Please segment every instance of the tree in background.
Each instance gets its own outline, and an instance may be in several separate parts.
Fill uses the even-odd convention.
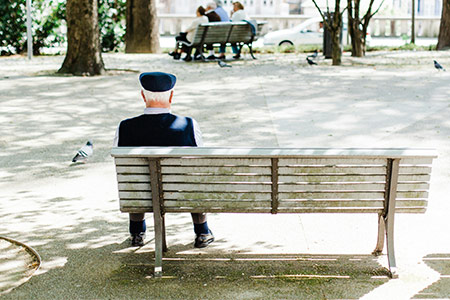
[[[327,1],[327,10],[326,15],[324,14],[317,4],[315,0],[312,0],[314,4],[318,10],[323,19],[323,22],[327,29],[330,33],[331,37],[332,53],[332,65],[341,65],[342,50],[340,40],[340,36],[342,32],[341,27],[342,29],[342,16],[346,8],[344,8],[342,12],[340,9],[340,0],[335,0],[335,6],[334,11],[335,12],[331,13]]]
[[[348,12],[348,28],[349,34],[351,38],[352,48],[352,56],[361,57],[365,55],[366,46],[366,42],[367,32],[370,20],[379,10],[383,4],[384,0],[382,0],[378,8],[372,14],[372,7],[375,0],[370,0],[368,8],[364,16],[360,17],[361,15],[360,6],[361,0],[347,0],[348,4],[347,6]]]
[[[156,11],[156,0],[127,0],[126,25],[126,29],[125,42],[126,44],[125,53],[154,53],[159,52],[159,24]]]
[[[443,6],[441,19],[440,28],[438,39],[437,50],[441,50],[448,49],[450,48],[450,0],[443,0]]]
[[[75,75],[98,75],[104,73],[104,64],[101,56],[100,37],[100,33],[98,21],[98,11],[97,0],[67,0],[66,14],[68,46],[66,56],[62,66],[58,72],[61,73],[71,73]]]

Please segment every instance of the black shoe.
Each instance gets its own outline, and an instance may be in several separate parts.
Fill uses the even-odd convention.
[[[209,56],[205,58],[208,60],[214,60],[219,59],[214,55],[209,55]]]
[[[179,54],[177,52],[173,51],[169,53],[168,54],[168,55],[173,57],[177,54]]]
[[[145,232],[142,232],[138,234],[132,234],[131,239],[132,237],[131,244],[133,246],[144,246],[144,239],[146,235],[145,236]]]
[[[197,248],[202,248],[206,247],[214,241],[214,237],[211,231],[207,234],[202,234],[198,235],[195,239],[194,247]]]
[[[180,59],[181,55],[180,53],[174,53],[173,58],[173,59],[178,60]]]
[[[217,58],[220,60],[225,60],[226,58],[226,56],[224,55],[222,55]]]
[[[233,56],[233,59],[239,59],[240,58],[240,54],[237,54]]]
[[[191,55],[188,55],[181,60],[183,60],[187,62],[193,61],[192,60],[192,59]]]

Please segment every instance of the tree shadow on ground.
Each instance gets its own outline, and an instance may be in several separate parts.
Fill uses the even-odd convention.
[[[450,254],[429,254],[423,258],[424,262],[431,268],[440,273],[440,279],[428,287],[416,294],[413,299],[448,299],[450,292]]]

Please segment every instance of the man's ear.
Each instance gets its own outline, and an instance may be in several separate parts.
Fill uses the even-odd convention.
[[[144,101],[145,103],[146,101],[146,100],[143,90],[141,90],[141,95]]]
[[[172,90],[170,96],[169,101],[170,105],[172,102],[173,92],[175,91]]]

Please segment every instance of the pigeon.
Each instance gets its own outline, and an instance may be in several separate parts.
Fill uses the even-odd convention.
[[[441,70],[446,71],[444,67],[435,60],[434,61],[434,65],[436,69],[440,71]]]
[[[317,57],[318,55],[318,50],[317,49],[312,53],[314,54],[308,55],[309,58],[313,58],[313,59]]]
[[[91,141],[87,141],[86,145],[85,145],[79,149],[77,153],[72,160],[73,163],[86,163],[89,156],[91,156],[93,153],[93,145]]]
[[[218,63],[218,65],[222,68],[226,67],[230,67],[231,69],[232,66],[228,64],[227,64],[224,62],[219,60]]]
[[[308,57],[306,59],[309,65],[317,65],[317,63],[313,61],[313,60]]]

